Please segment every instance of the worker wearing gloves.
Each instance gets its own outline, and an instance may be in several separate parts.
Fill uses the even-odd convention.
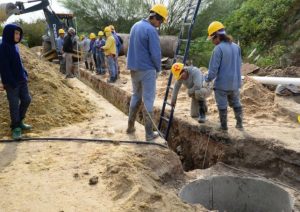
[[[105,57],[103,49],[100,48],[104,46],[105,46],[105,42],[104,35],[103,31],[99,31],[98,34],[98,39],[97,39],[95,44],[96,50],[96,55],[97,65],[96,70],[98,75],[99,74],[104,75],[105,73]]]
[[[65,74],[65,61],[63,57],[63,48],[65,32],[64,29],[59,29],[59,37],[56,39],[57,49],[58,58],[60,62],[60,69],[61,73]]]
[[[9,107],[11,120],[12,138],[16,140],[21,139],[22,135],[22,130],[29,130],[32,128],[30,125],[24,124],[23,120],[24,120],[27,110],[31,102],[31,97],[29,93],[27,82],[28,80],[28,76],[27,72],[24,68],[20,57],[19,50],[17,44],[22,41],[23,34],[23,30],[17,25],[10,24],[6,25],[3,31],[3,38],[2,43],[0,46],[0,75],[2,80],[2,84],[0,81],[0,91],[4,89],[6,90],[7,98],[9,103]],[[3,82],[4,88],[2,85]]]
[[[172,94],[171,105],[175,107],[178,93],[180,88],[183,83],[188,90],[188,95],[192,98],[191,105],[191,117],[199,117],[198,122],[201,123],[205,123],[206,119],[207,108],[206,99],[211,93],[211,88],[203,88],[204,75],[202,74],[201,70],[197,68],[192,66],[184,67],[184,64],[180,63],[175,63],[172,67],[171,71],[176,80]]]
[[[117,79],[117,67],[115,58],[117,54],[116,46],[114,37],[112,35],[111,29],[108,25],[108,27],[105,27],[104,31],[106,38],[106,42],[105,44],[102,48],[104,51],[108,65],[110,77],[107,82],[112,83],[114,83]]]
[[[65,56],[66,64],[66,78],[70,78],[74,77],[73,72],[72,74],[73,66],[73,61],[72,57],[75,52],[73,48],[74,46],[73,40],[76,33],[74,28],[70,27],[68,30],[68,32],[64,39],[63,50]]]
[[[90,47],[88,53],[89,51],[89,55],[90,61],[89,60],[90,66],[90,71],[91,69],[92,73],[97,66],[96,51],[96,37],[95,33],[90,33],[90,37],[89,35],[90,41]]]
[[[161,70],[161,50],[159,36],[156,28],[160,27],[162,23],[167,21],[168,13],[167,9],[163,4],[158,4],[153,6],[147,19],[144,19],[134,24],[130,31],[129,44],[127,58],[127,67],[130,71],[133,90],[130,103],[129,112],[129,116],[127,133],[132,133],[135,131],[134,124],[139,107],[143,100],[146,109],[143,111],[143,115],[145,123],[146,139],[147,141],[152,140],[158,137],[158,133],[153,131],[153,126],[152,122],[153,116],[153,106],[155,98],[156,86],[156,77]]]
[[[243,117],[242,106],[240,100],[240,94],[239,90],[241,87],[241,66],[242,62],[241,55],[241,49],[237,44],[233,43],[231,38],[226,34],[225,28],[223,24],[217,21],[214,21],[209,25],[208,30],[208,39],[210,39],[215,46],[210,60],[209,67],[208,75],[206,76],[204,86],[207,86],[211,81],[215,79],[214,86],[215,97],[217,104],[221,125],[220,129],[226,131],[228,130],[227,123],[227,109],[228,105],[233,108],[236,120],[236,129],[243,129],[242,121]]]

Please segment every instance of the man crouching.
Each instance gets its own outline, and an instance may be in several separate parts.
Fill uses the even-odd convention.
[[[198,120],[199,123],[205,123],[206,119],[207,108],[206,99],[211,93],[211,88],[208,87],[204,88],[203,86],[204,76],[201,71],[198,67],[188,66],[184,67],[184,64],[180,63],[175,63],[172,67],[171,71],[176,80],[173,91],[172,95],[171,106],[175,106],[179,90],[182,84],[188,89],[188,97],[192,98],[191,103],[191,117],[196,118],[194,117],[199,117]]]

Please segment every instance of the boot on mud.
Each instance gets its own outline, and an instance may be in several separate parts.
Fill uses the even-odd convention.
[[[22,120],[20,124],[20,128],[23,130],[31,130],[32,128],[32,126],[24,123],[23,120]]]
[[[94,69],[93,64],[94,63],[90,63],[90,67],[89,67],[91,72],[93,72]]]
[[[206,115],[207,109],[206,102],[204,101],[199,101],[199,115],[200,113],[198,120],[199,123],[205,123],[206,119]]]
[[[14,128],[12,131],[12,136],[13,140],[20,140],[22,137],[22,130],[19,126],[18,128]]]
[[[85,61],[85,67],[87,71],[89,68],[88,63],[89,62]]]
[[[219,110],[219,116],[221,125],[219,129],[219,130],[226,131],[228,130],[227,123],[227,109],[223,109],[225,110]]]
[[[153,122],[152,124],[153,117],[152,119],[153,115],[153,112],[146,113],[148,112],[144,111],[143,110],[143,115],[145,123],[146,140],[147,141],[152,141],[157,138],[159,137],[159,133],[155,131],[153,131]]]
[[[136,117],[139,107],[130,107],[129,109],[128,122],[128,127],[126,131],[128,135],[129,134],[134,133],[136,130],[135,125],[134,127],[135,123]],[[139,106],[139,104],[137,105]]]
[[[240,130],[243,130],[243,114],[242,107],[236,107],[235,109],[234,107],[234,112],[237,123],[236,121],[236,128]]]

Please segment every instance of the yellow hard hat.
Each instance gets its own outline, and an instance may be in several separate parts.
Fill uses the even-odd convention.
[[[115,32],[115,29],[113,25],[109,25],[109,26],[113,32],[114,30]]]
[[[159,15],[163,17],[164,21],[165,24],[167,21],[168,16],[168,12],[167,7],[162,4],[157,4],[153,6],[150,11],[154,12]]]
[[[215,21],[211,23],[208,28],[208,39],[211,39],[213,34],[218,31],[225,28],[223,24],[221,22]]]
[[[65,33],[64,29],[59,29],[58,33],[59,31],[59,34],[65,34]]]
[[[99,31],[98,34],[98,36],[104,36],[104,35],[103,31]]]
[[[106,26],[108,27],[105,27],[104,32],[111,32],[112,30],[110,26]]]
[[[184,64],[182,63],[174,63],[172,66],[171,70],[173,75],[174,75],[175,79],[178,80],[180,79],[180,75],[184,67]]]
[[[96,37],[95,33],[90,33],[90,37],[89,35],[90,39],[95,39]]]
[[[85,35],[81,35],[80,38],[81,42],[85,37]]]

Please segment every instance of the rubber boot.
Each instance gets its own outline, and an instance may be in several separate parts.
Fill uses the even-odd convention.
[[[85,61],[85,67],[87,71],[89,68],[88,63],[89,62]]]
[[[199,117],[200,113],[199,115],[199,104],[198,100],[197,100],[194,98],[192,98],[191,103],[191,111],[190,113],[191,117],[195,118]]]
[[[90,63],[90,70],[92,73],[94,69],[93,64],[94,63]]]
[[[136,131],[135,126],[134,128],[136,118],[140,103],[135,107],[130,107],[129,110],[128,123],[128,127],[126,131],[128,135],[129,134],[134,133]]]
[[[229,130],[228,129],[227,124],[227,109],[223,109],[225,110],[219,110],[219,116],[221,125],[219,129],[225,131]]]
[[[153,130],[153,122],[152,124],[153,116],[153,112],[148,113],[145,111],[143,111],[144,122],[145,122],[146,141],[151,141],[159,137],[159,136],[158,132],[154,131]]]
[[[237,123],[236,121],[236,128],[240,130],[243,130],[243,114],[242,107],[237,107],[232,109],[234,109],[234,112]]]
[[[30,125],[25,124],[23,121],[21,121],[20,126],[21,129],[24,130],[31,130],[32,128],[32,126]]]
[[[13,140],[20,140],[22,137],[22,130],[19,126],[18,128],[14,128],[12,131],[12,136]]]
[[[199,100],[199,115],[200,113],[198,121],[200,123],[205,123],[206,119],[207,106],[205,100],[201,100],[200,102]]]

